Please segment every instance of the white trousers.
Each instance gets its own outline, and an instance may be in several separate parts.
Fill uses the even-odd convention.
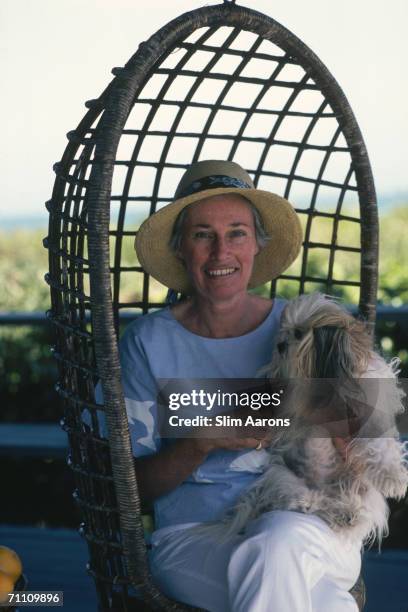
[[[153,535],[150,563],[154,580],[164,593],[176,600],[214,612],[358,612],[357,604],[349,592],[357,580],[360,572],[361,560],[360,546],[346,542],[317,517],[289,511],[271,511],[250,523],[244,535],[235,536],[221,543],[188,529],[184,529],[160,536],[160,531]]]

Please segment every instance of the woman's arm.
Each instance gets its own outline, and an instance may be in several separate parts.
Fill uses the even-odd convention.
[[[200,465],[204,462],[209,452],[204,445],[197,444],[197,440],[193,439],[177,439],[172,445],[161,450],[157,454],[135,458],[134,463],[141,501],[143,506],[148,506],[157,498],[170,492],[178,486]]]
[[[175,440],[171,446],[166,447],[155,454],[135,458],[134,463],[140,498],[144,507],[148,506],[157,498],[170,492],[185,481],[198,466],[202,464],[210,453],[218,449],[233,450],[247,450],[255,449],[260,442],[269,443],[271,438],[270,433],[264,429],[259,428],[259,433],[255,433],[250,437],[236,436],[232,437],[208,439],[204,438],[187,438]]]

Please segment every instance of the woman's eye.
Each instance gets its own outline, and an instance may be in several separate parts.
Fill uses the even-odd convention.
[[[241,229],[236,229],[238,230],[233,230],[231,233],[231,237],[236,238],[234,237],[239,237],[246,236],[246,232],[245,231]]]
[[[194,238],[202,239],[206,239],[211,238],[211,234],[208,232],[203,231],[199,231],[194,234]]]

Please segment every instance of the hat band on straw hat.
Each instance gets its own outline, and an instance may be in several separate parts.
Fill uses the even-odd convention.
[[[189,185],[179,193],[176,193],[175,199],[178,199],[186,197],[195,193],[210,189],[225,188],[244,188],[251,189],[253,186],[243,181],[243,180],[225,175],[213,175],[211,176],[207,176],[195,181]]]

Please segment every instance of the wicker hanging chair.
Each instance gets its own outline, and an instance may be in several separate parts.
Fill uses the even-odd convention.
[[[49,250],[49,282],[52,305],[48,315],[55,329],[54,354],[60,364],[58,389],[65,404],[64,426],[70,441],[69,463],[76,475],[76,498],[83,516],[81,531],[89,546],[89,571],[95,580],[100,610],[162,609],[183,610],[188,607],[167,600],[156,588],[149,575],[138,490],[135,476],[120,375],[117,342],[121,313],[143,314],[164,304],[166,290],[146,275],[135,260],[133,242],[140,221],[170,200],[181,174],[193,160],[213,158],[235,159],[252,174],[255,184],[289,198],[296,207],[304,225],[304,244],[300,257],[284,275],[265,289],[272,296],[278,293],[288,297],[317,289],[345,295],[348,301],[358,303],[360,314],[374,325],[377,282],[377,209],[372,173],[361,133],[345,96],[323,63],[295,36],[268,16],[230,2],[191,11],[172,21],[143,44],[123,68],[112,69],[115,77],[99,98],[86,103],[88,111],[76,129],[68,134],[69,142],[60,163],[55,164],[56,178],[51,200],[46,204],[50,214],[49,235],[44,244]],[[96,412],[94,390],[97,379],[102,381],[109,440],[102,437]],[[92,427],[84,425],[81,414],[86,407],[92,415]],[[132,595],[136,589],[139,598],[136,603]]]

